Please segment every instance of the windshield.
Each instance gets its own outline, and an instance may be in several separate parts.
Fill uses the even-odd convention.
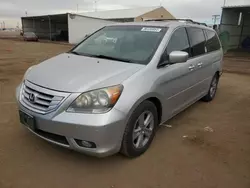
[[[135,26],[110,26],[102,29],[98,31],[88,38],[86,39],[70,52],[79,55],[90,56],[109,59],[118,60],[126,62],[144,64],[148,64],[158,47],[158,46],[167,30],[167,28],[159,27]]]

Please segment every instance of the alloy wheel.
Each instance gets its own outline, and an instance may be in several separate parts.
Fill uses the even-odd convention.
[[[154,117],[152,113],[153,112],[147,111],[145,112],[143,112],[138,118],[134,126],[133,133],[133,144],[136,149],[140,149],[144,147],[147,144],[150,139],[150,138],[153,133],[154,128],[155,124]]]

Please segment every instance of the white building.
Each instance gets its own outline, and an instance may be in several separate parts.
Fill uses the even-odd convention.
[[[60,40],[74,44],[80,42],[84,37],[84,36],[97,30],[109,24],[115,23],[112,21],[104,20],[102,19],[92,18],[80,15],[65,13],[67,14],[49,15],[44,16],[26,17],[22,17],[22,26],[24,32],[34,32],[41,39],[55,40],[56,41]]]
[[[238,1],[232,0],[228,0],[226,1],[225,2],[225,6],[223,7],[221,20],[220,31],[221,32],[227,31],[230,35],[229,49],[232,49],[241,48],[243,40],[247,39],[246,38],[246,37],[250,37],[250,0],[236,0]]]
[[[34,32],[40,39],[57,40],[62,40],[74,44],[79,42],[83,39],[85,35],[89,34],[107,25],[112,24],[118,22],[141,21],[144,19],[153,18],[166,18],[173,19],[174,17],[163,7],[141,7],[143,8],[130,9],[116,10],[93,12],[87,12],[80,15],[78,14],[71,14],[69,13],[53,15],[36,16],[28,17],[22,17],[22,26],[24,32]]]

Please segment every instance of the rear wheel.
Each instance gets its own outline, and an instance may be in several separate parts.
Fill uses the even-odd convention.
[[[217,88],[219,80],[219,76],[216,74],[213,78],[211,83],[210,86],[209,90],[207,94],[204,98],[202,98],[203,101],[208,102],[212,101],[215,97],[217,90]]]
[[[149,101],[145,101],[135,110],[129,120],[126,128],[124,134],[123,140],[122,142],[121,153],[127,156],[132,158],[137,157],[143,154],[149,147],[155,135],[155,132],[158,125],[158,118],[156,106],[151,102]]]

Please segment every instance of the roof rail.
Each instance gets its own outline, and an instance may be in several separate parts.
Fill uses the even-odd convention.
[[[207,24],[193,21],[192,19],[148,19],[143,21],[183,21],[188,22],[194,24],[202,25],[207,26]]]

